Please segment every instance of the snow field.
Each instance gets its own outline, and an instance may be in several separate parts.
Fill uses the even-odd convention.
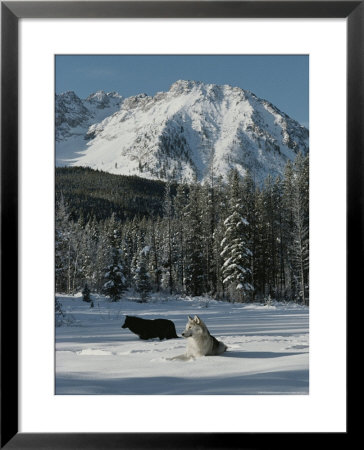
[[[73,296],[57,296],[69,322],[68,326],[56,327],[56,394],[99,394],[103,395],[152,394],[206,394],[210,395],[259,394],[308,394],[308,326],[309,308],[291,303],[266,306],[259,304],[234,304],[216,301],[206,297],[182,298],[153,295],[148,303],[137,303],[132,295],[127,295],[120,302],[112,303],[105,297],[93,295],[95,307],[91,308],[79,295]],[[125,315],[134,315],[145,318],[168,318],[174,322],[179,337],[185,326],[187,315],[199,315],[204,321],[212,334],[228,346],[228,351],[221,356],[210,356],[184,361],[167,359],[185,352],[186,340],[182,338],[161,341],[157,339],[142,341],[128,329],[121,329]]]

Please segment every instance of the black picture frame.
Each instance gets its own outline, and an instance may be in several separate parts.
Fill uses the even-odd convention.
[[[18,304],[17,299],[18,277],[18,148],[18,21],[22,18],[261,18],[347,18],[347,244],[347,311],[350,300],[360,291],[359,284],[364,273],[363,254],[363,196],[364,90],[364,1],[251,1],[161,1],[103,1],[85,2],[9,1],[1,2],[1,306],[1,448],[12,449],[145,449],[185,449],[270,448],[275,441],[282,447],[292,447],[297,441],[297,434],[265,433],[97,433],[18,433],[18,322]],[[318,434],[305,433],[300,436],[299,445],[306,444],[314,435],[315,445],[320,443]],[[347,432],[335,435],[335,443],[340,444],[340,439],[348,439],[350,430],[347,418]],[[323,435],[323,439],[327,443],[327,436]]]

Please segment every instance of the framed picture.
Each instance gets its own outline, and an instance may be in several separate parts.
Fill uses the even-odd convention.
[[[357,262],[362,250],[362,158],[360,150],[363,141],[361,97],[363,93],[362,54],[363,2],[167,2],[2,2],[2,180],[2,235],[1,356],[2,360],[1,445],[7,448],[142,448],[153,445],[157,448],[238,448],[260,446],[277,437],[288,443],[297,436],[285,432],[303,433],[302,439],[310,439],[310,432],[335,432],[346,438],[346,351],[345,304],[356,291],[363,267]],[[288,152],[308,154],[308,127],[310,131],[310,181],[310,241],[313,245],[310,261],[310,283],[304,260],[296,273],[295,237],[290,244],[278,230],[274,245],[266,243],[264,270],[250,269],[251,251],[244,242],[245,263],[228,258],[230,221],[237,217],[234,186],[248,198],[248,186],[239,184],[239,173],[248,178],[234,151],[239,144],[250,150],[249,167],[260,180],[261,159],[253,160],[253,151],[288,157]],[[112,247],[101,268],[92,263],[67,266],[71,246],[56,245],[56,271],[46,254],[53,256],[54,232],[66,223],[62,211],[75,215],[72,220],[74,250],[85,238],[84,227],[93,228],[89,213],[77,202],[80,178],[92,177],[94,168],[98,177],[124,176],[146,174],[149,199],[138,198],[138,214],[117,218],[123,225],[113,227],[114,214],[125,215],[133,200],[119,209],[112,203],[112,215],[99,216],[93,258],[103,262],[102,249]],[[217,355],[230,346],[225,371],[209,374],[209,359],[200,366],[205,390],[186,382],[194,363],[171,360],[186,341],[174,339],[183,331],[182,320],[192,301],[196,303],[182,336],[193,340],[193,327],[205,327],[202,316],[218,340],[210,338]],[[214,223],[214,234],[226,246],[198,263],[192,259],[208,253],[207,246],[196,251],[209,233],[188,237],[188,223],[193,224],[193,206],[202,205],[208,178],[215,179],[214,164],[229,188],[214,189],[225,209]],[[110,66],[135,67],[124,84],[131,88],[130,94],[97,92],[83,100],[63,86],[67,74],[72,74],[72,82],[84,84],[93,77],[98,83],[110,77]],[[237,339],[248,335],[228,332],[231,310],[239,326],[253,327],[251,312],[262,308],[282,321],[254,345],[247,337],[243,344]],[[333,418],[314,425],[313,418],[302,421],[317,405],[322,417],[328,409],[328,392],[316,392],[328,380],[315,381],[323,360],[331,369],[334,352],[341,364],[334,378],[337,384]],[[265,79],[259,71],[268,71],[278,97],[276,105],[245,90],[226,75],[251,66],[252,77]],[[229,121],[226,133],[220,116],[209,111],[209,121],[197,120],[196,111],[184,105],[183,117],[177,107],[191,91],[215,97],[213,104],[229,104]],[[308,119],[308,101],[298,123],[280,112],[280,101],[294,89],[302,94],[310,88],[310,123]],[[220,70],[221,82],[187,81],[181,66],[198,67],[203,72]],[[155,317],[174,319],[177,328],[163,335],[171,320],[160,322],[155,332],[128,316]],[[173,263],[155,229],[165,236],[185,236],[173,252],[184,255]],[[187,154],[193,140],[200,149],[213,145],[215,161],[193,160]],[[235,116],[239,116],[235,140],[223,146],[232,150],[219,159],[219,141],[231,134]],[[110,197],[99,191],[88,199],[98,199],[92,213],[102,214]],[[117,157],[109,161],[94,156],[117,140]],[[75,105],[98,120],[75,123]],[[248,358],[264,361],[260,371],[248,378]],[[138,228],[134,252],[125,248],[132,225]],[[117,364],[123,364],[125,374],[102,381],[102,372],[118,370]],[[308,233],[308,217],[297,214],[298,206],[292,199],[292,214],[303,220],[303,234]],[[244,102],[255,110],[253,125],[241,124],[243,115],[249,115]],[[329,163],[325,154],[318,163],[314,152],[322,146],[331,148]],[[127,143],[116,139],[115,123],[131,136]],[[88,339],[95,323],[105,346]],[[278,86],[292,65],[297,69],[288,77],[298,84]],[[150,351],[152,345],[154,358],[135,358],[130,366],[130,355]],[[308,302],[311,285],[314,293],[310,302],[310,354],[308,350]],[[268,128],[271,115],[275,125],[285,123],[277,136]],[[161,127],[157,154],[153,156],[151,141]],[[135,387],[139,371],[152,370],[152,384],[142,376]],[[331,226],[336,210],[335,232],[315,247]],[[174,79],[170,89],[156,86],[161,78]],[[62,166],[69,159],[77,160],[77,173]],[[63,326],[55,329],[46,322],[55,314]],[[269,192],[263,187],[256,190],[255,205]],[[324,88],[331,71],[338,89]],[[332,347],[323,347],[322,328],[331,339]],[[326,21],[324,46],[317,18]],[[270,166],[271,174],[285,174],[282,165]],[[275,372],[275,385],[258,381]],[[301,422],[287,426],[288,410]],[[165,114],[157,114],[155,107],[169,101]],[[305,164],[302,160],[293,177],[296,184]],[[295,300],[295,306],[282,306],[274,300]],[[55,155],[49,156],[42,151],[55,143]],[[296,375],[291,386],[285,377],[290,369]],[[156,338],[167,341],[135,341],[135,333],[143,339]],[[204,181],[205,189],[194,187],[193,180]],[[154,209],[163,211],[162,218],[153,220]],[[335,317],[324,327],[321,320],[331,314]],[[82,327],[73,327],[70,322],[81,317]],[[126,289],[131,289],[126,302],[119,301]],[[142,82],[132,92],[132,85],[139,75]],[[275,47],[280,40],[285,40],[285,51]],[[47,297],[57,291],[56,306]],[[231,270],[246,263],[238,276]],[[34,403],[40,408],[48,413],[35,414]],[[153,117],[146,118],[147,108],[154,108]],[[43,332],[52,328],[54,335],[49,339]],[[241,427],[238,410],[245,407]],[[324,247],[334,241],[338,251]],[[244,215],[238,226],[249,226]],[[166,184],[161,188],[154,184],[155,178]],[[298,33],[299,41],[284,38]],[[270,417],[259,421],[263,409]],[[239,39],[252,45],[248,52]],[[113,345],[121,332],[121,345]],[[186,413],[193,425],[185,426]],[[188,193],[176,187],[183,182]],[[296,200],[304,198],[303,186]],[[112,235],[99,231],[113,228]],[[216,276],[215,266],[225,272]],[[195,230],[208,222],[190,226]],[[144,207],[149,219],[141,217]]]

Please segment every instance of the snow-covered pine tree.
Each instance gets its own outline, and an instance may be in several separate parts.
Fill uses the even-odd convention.
[[[136,267],[134,273],[133,280],[136,292],[140,295],[141,302],[145,302],[150,294],[152,288],[151,286],[150,275],[147,270],[147,266],[148,264],[147,260],[150,249],[147,245],[146,247],[141,250],[138,255],[136,263]]]
[[[153,288],[156,292],[159,292],[161,285],[161,272],[162,274],[160,259],[160,243],[161,239],[160,234],[161,225],[161,221],[158,217],[157,220],[152,219],[149,221],[147,234],[146,239],[150,246],[148,262],[148,266],[147,270],[150,275],[151,279],[150,281]]]
[[[255,248],[256,240],[256,223],[257,219],[256,204],[256,188],[254,180],[250,172],[247,171],[242,181],[242,212],[249,225],[245,227],[246,243],[251,252],[249,259],[249,268],[251,272],[251,283],[254,287]],[[255,292],[255,288],[252,295],[251,300],[254,300]]]
[[[254,262],[252,278],[254,281],[254,298],[260,297],[264,299],[267,280],[265,262],[267,255],[268,228],[265,217],[264,198],[264,192],[260,189],[257,188],[255,194],[255,219],[254,242],[253,248],[254,254]]]
[[[108,234],[108,229],[107,222],[99,224],[97,228],[97,235],[96,248],[95,253],[96,255],[94,263],[94,275],[95,279],[94,284],[94,288],[96,292],[102,292],[105,281],[104,277],[107,267],[111,264],[112,258],[112,250],[110,246]]]
[[[113,302],[118,301],[121,297],[126,288],[125,278],[123,274],[123,266],[121,262],[121,250],[113,247],[112,252],[112,263],[108,267],[105,276],[106,281],[103,287],[103,292],[110,297]]]
[[[72,255],[71,274],[72,272],[71,281],[71,292],[75,292],[79,291],[82,287],[85,278],[87,278],[86,271],[87,242],[88,237],[85,232],[85,227],[84,222],[82,216],[78,221],[72,223],[72,239],[71,243],[72,249]]]
[[[276,234],[275,238],[277,243],[276,248],[277,262],[276,285],[276,289],[277,297],[280,299],[284,298],[285,288],[285,255],[284,232],[283,195],[283,181],[279,175],[275,180],[273,190],[275,213],[275,220]]]
[[[225,287],[223,282],[222,271],[223,259],[221,255],[221,242],[224,237],[225,228],[223,222],[226,217],[227,203],[228,194],[227,193],[227,187],[222,177],[221,176],[216,179],[214,192],[215,202],[216,226],[213,235],[213,265],[215,273],[214,279],[216,280],[216,296],[219,298],[225,298]]]
[[[285,171],[283,199],[282,198],[283,210],[283,229],[285,241],[286,277],[287,295],[293,299],[307,304],[309,295],[308,277],[309,263],[309,157],[299,153],[294,163],[288,162]]]
[[[266,273],[267,292],[271,297],[276,298],[278,281],[279,265],[279,220],[277,216],[278,208],[278,192],[276,184],[272,177],[268,175],[265,181],[264,188],[264,219],[266,226],[265,253],[265,265],[264,265]]]
[[[83,279],[86,279],[91,290],[95,290],[96,274],[96,266],[95,268],[97,245],[97,238],[96,225],[93,220],[89,220],[85,225],[82,231],[81,238],[82,243],[81,258],[82,269],[81,272]]]
[[[55,229],[56,233],[55,239],[56,267],[56,288],[57,292],[65,292],[68,294],[74,292],[75,284],[75,276],[78,266],[77,264],[79,252],[78,244],[77,240],[78,236],[78,227],[71,219],[68,206],[62,195],[60,199],[57,203],[56,210],[56,225]]]
[[[120,235],[114,214],[113,214],[110,219],[108,226],[108,239],[111,252],[111,262],[108,266],[104,277],[105,281],[103,288],[103,292],[110,297],[113,302],[118,301],[121,297],[126,288],[126,280],[124,274],[124,269],[122,261],[122,253],[120,241]]]
[[[55,229],[56,233],[55,239],[56,267],[56,291],[61,292],[72,293],[81,288],[82,281],[84,278],[83,273],[84,265],[82,261],[83,253],[83,238],[84,236],[82,228],[81,220],[75,222],[71,220],[70,214],[68,208],[62,196],[57,203],[56,212],[56,225]]]
[[[188,185],[178,184],[174,203],[175,217],[175,229],[176,251],[176,279],[177,287],[180,291],[185,292],[185,250],[186,228],[188,225],[185,220],[188,194]]]
[[[284,245],[285,273],[285,294],[287,298],[292,299],[296,297],[297,286],[296,279],[294,272],[293,257],[294,225],[294,218],[293,214],[294,206],[295,176],[292,163],[288,161],[285,168],[283,183],[282,205],[283,207],[282,214]]]
[[[135,251],[134,250],[133,236],[132,227],[132,222],[126,221],[123,225],[122,230],[121,243],[121,247],[123,254],[124,270],[124,274],[126,281],[127,286],[130,286],[132,283],[132,276],[131,272],[132,268],[132,263]]]
[[[213,166],[211,166],[209,172],[209,177],[206,183],[201,187],[201,221],[203,245],[203,260],[204,282],[207,291],[211,294],[215,294],[217,289],[216,268],[216,264],[214,256],[214,235],[217,224],[217,211],[218,209],[216,203],[218,197],[216,193],[214,170]]]
[[[68,207],[62,195],[56,204],[55,231],[55,271],[56,291],[70,293],[71,291],[72,267],[73,250],[72,245],[73,230]]]
[[[161,281],[163,288],[168,289],[169,293],[172,294],[175,282],[174,277],[174,246],[173,213],[173,205],[170,181],[166,182],[163,210],[163,218],[164,230],[162,248],[162,279]]]
[[[308,154],[305,158],[300,152],[296,158],[294,165],[295,175],[295,186],[293,200],[293,221],[294,225],[293,230],[294,234],[293,239],[293,243],[292,260],[298,287],[298,298],[303,304],[308,304],[308,281],[309,259],[309,167]]]
[[[90,303],[91,302],[91,298],[90,294],[91,294],[90,290],[86,282],[85,285],[82,291],[83,301],[86,302]]]
[[[70,293],[82,289],[85,279],[92,281],[94,280],[95,273],[96,248],[97,242],[93,225],[90,221],[85,224],[82,218],[75,222],[71,220],[67,205],[65,203],[63,197],[57,202],[56,213],[55,257],[56,273],[56,288],[57,292],[65,292]]]
[[[225,233],[221,245],[222,250],[221,255],[224,261],[222,267],[223,283],[227,286],[227,291],[231,300],[246,301],[251,297],[253,291],[253,287],[251,283],[251,277],[250,260],[252,253],[248,246],[246,239],[247,231],[249,224],[243,214],[242,205],[240,176],[237,170],[232,170],[229,177],[229,201],[228,216],[224,222]]]
[[[190,189],[188,203],[186,207],[186,212],[185,219],[186,223],[185,240],[185,281],[186,292],[193,296],[201,295],[206,290],[203,268],[204,263],[203,258],[203,236],[201,210],[201,186],[196,182],[189,187]]]

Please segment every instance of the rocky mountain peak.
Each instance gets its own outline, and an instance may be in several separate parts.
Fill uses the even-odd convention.
[[[286,161],[294,159],[299,151],[308,152],[308,130],[266,100],[259,98],[249,91],[227,85],[217,85],[189,80],[178,80],[165,92],[159,92],[152,97],[145,94],[136,95],[121,101],[120,96],[100,91],[88,97],[82,104],[86,107],[97,100],[97,106],[91,111],[92,119],[85,120],[83,136],[64,136],[57,145],[57,164],[87,166],[108,172],[129,175],[137,175],[147,178],[165,180],[171,178],[181,181],[190,181],[196,177],[203,183],[211,167],[225,178],[231,168],[237,168],[243,177],[249,170],[257,180],[263,180],[267,174],[282,175]],[[69,148],[72,142],[73,157],[66,161],[64,149]],[[101,104],[105,108],[102,115],[95,114]]]

